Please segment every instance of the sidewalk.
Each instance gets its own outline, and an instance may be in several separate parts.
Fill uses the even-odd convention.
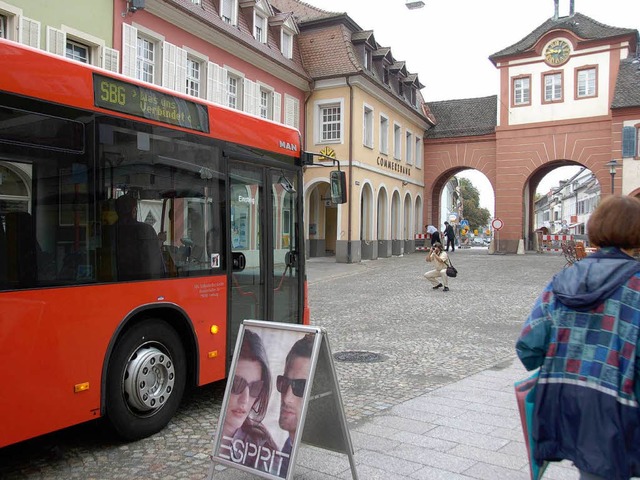
[[[350,429],[358,478],[362,480],[465,480],[475,479],[498,480],[526,480],[530,479],[525,446],[512,383],[528,375],[519,361],[514,360],[468,377],[462,380],[434,390],[374,415]],[[304,445],[298,451],[294,479],[307,480],[352,479],[347,455]],[[550,465],[543,478],[552,480],[578,480],[578,472],[568,461]],[[232,471],[217,465],[214,479],[242,479],[257,478],[243,472]]]
[[[526,480],[530,478],[525,447],[512,384],[527,375],[519,361],[515,360],[484,371],[402,403],[376,415],[351,430],[358,476],[362,480],[391,480],[410,479],[449,480],[476,479],[499,480]],[[306,479],[352,478],[345,456],[304,446],[299,452],[295,478]],[[578,472],[568,461],[549,466],[544,478],[558,480],[578,480]]]

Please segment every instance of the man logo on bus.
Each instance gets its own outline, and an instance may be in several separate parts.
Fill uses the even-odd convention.
[[[281,148],[295,152],[299,149],[298,148],[297,145],[281,140],[279,143],[279,145]]]

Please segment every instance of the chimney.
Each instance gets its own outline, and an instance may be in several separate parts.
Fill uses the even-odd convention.
[[[575,0],[570,0],[570,16],[573,16],[575,12],[575,10],[574,6]]]
[[[554,0],[554,13],[553,20],[557,20],[559,16],[559,0]]]

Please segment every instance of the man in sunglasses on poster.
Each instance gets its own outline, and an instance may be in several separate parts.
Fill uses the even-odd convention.
[[[307,334],[293,345],[286,357],[284,375],[277,375],[276,387],[281,396],[279,427],[288,432],[289,436],[281,450],[283,460],[275,474],[283,478],[287,476],[290,457],[303,406],[303,398],[307,379],[309,375],[311,358],[314,342],[314,334]]]

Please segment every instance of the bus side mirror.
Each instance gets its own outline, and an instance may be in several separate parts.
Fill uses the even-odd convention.
[[[331,202],[335,204],[343,204],[347,202],[346,195],[346,176],[344,172],[339,170],[330,172],[330,182],[331,198]]]

